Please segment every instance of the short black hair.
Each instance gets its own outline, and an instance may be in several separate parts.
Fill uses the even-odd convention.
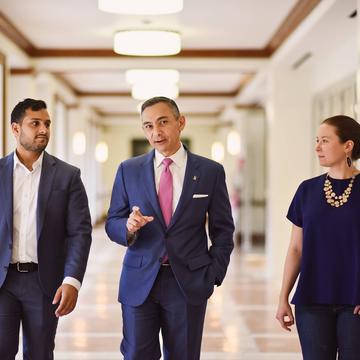
[[[30,109],[33,111],[38,111],[43,109],[47,109],[47,107],[46,103],[42,100],[37,100],[29,98],[26,98],[15,106],[11,113],[11,123],[21,123],[26,114],[26,110]]]
[[[348,116],[342,115],[338,115],[325,119],[321,124],[327,124],[335,128],[335,132],[339,138],[341,143],[345,143],[346,141],[350,140],[354,142],[354,146],[351,155],[352,160],[356,160],[360,158],[360,124],[354,119]]]
[[[141,114],[142,114],[144,110],[148,107],[152,106],[158,103],[165,103],[169,106],[173,113],[173,114],[177,120],[180,116],[180,112],[178,107],[175,101],[169,98],[162,96],[156,96],[158,97],[153,97],[147,100],[142,104],[141,109]]]

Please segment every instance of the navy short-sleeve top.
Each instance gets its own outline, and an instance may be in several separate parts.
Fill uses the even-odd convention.
[[[323,188],[326,176],[326,174],[302,182],[296,192],[288,211],[287,218],[294,224],[303,229],[303,244],[299,280],[292,302],[294,304],[308,305],[313,304],[341,304],[356,305],[360,304],[360,175],[356,175],[348,202],[337,208],[327,204]],[[349,184],[351,179],[334,179],[329,177],[336,196],[342,194]]]

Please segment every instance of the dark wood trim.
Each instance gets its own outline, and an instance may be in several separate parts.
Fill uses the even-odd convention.
[[[131,97],[131,92],[87,92],[81,91],[77,89],[60,73],[53,74],[58,80],[62,82],[75,93],[76,96],[81,97],[91,97],[89,96],[98,97]],[[236,88],[235,90],[227,92],[180,92],[179,97],[233,97],[237,95],[239,91],[239,88]],[[244,86],[245,83],[249,80],[246,78],[246,82],[241,82],[240,87]]]
[[[26,53],[30,56],[34,54],[36,50],[34,46],[26,36],[18,30],[14,24],[0,11],[0,31],[18,46]]]
[[[251,199],[251,202],[250,203],[252,207],[261,207],[265,208],[266,204],[266,199]]]
[[[10,71],[10,75],[31,75],[35,74],[35,69],[33,68],[11,68]]]
[[[238,87],[232,91],[224,92],[180,92],[179,96],[184,97],[233,97],[239,94],[247,85],[254,77],[254,73],[246,73],[242,78]],[[84,92],[74,88],[70,83],[70,82],[65,79],[63,73],[57,73],[56,76],[62,79],[62,81],[66,83],[68,87],[72,88],[76,95],[82,97],[88,96],[105,97],[131,97],[131,93],[129,92]]]
[[[206,58],[265,58],[270,57],[266,50],[262,49],[221,49],[223,50],[217,49],[196,49],[192,50],[188,49],[183,49],[176,57],[186,57],[197,58],[201,57]]]
[[[312,11],[320,2],[322,0],[299,0],[295,5],[283,22],[275,33],[270,40],[263,50],[271,56],[283,43],[288,37],[300,24]]]
[[[168,56],[166,57],[171,58],[223,58],[267,58],[269,54],[266,49],[225,49],[221,50],[217,49],[196,49],[192,50],[188,49],[183,49],[179,54]],[[36,48],[32,54],[32,56],[41,58],[42,57],[109,57],[138,58],[138,56],[128,56],[116,54],[112,49],[58,49]],[[159,57],[149,56],[140,58],[164,58],[164,56]]]
[[[79,96],[80,94],[80,92],[76,89],[74,87],[65,77],[65,76],[59,73],[53,73],[54,77],[66,87],[70,89],[74,94],[75,96]]]
[[[238,88],[235,89],[235,90],[227,92],[181,92],[180,90],[179,97],[231,97],[231,98],[237,95],[238,91]]]
[[[251,245],[253,246],[264,247],[265,245],[265,239],[266,241],[265,233],[252,233],[251,236]],[[243,237],[241,232],[237,232],[235,236],[235,241],[237,246],[241,246],[243,241]]]
[[[248,104],[239,104],[235,105],[235,109],[240,110],[263,110],[263,107],[260,105],[256,103],[250,103]]]
[[[69,110],[77,109],[81,106],[80,105],[79,103],[76,103],[72,104],[66,105],[68,110],[71,111]]]
[[[236,90],[236,94],[235,92],[234,96],[239,95],[252,80],[254,78],[255,74],[253,73],[248,73],[243,76],[237,89]]]
[[[236,90],[228,92],[180,92],[179,97],[233,97],[238,93],[238,89],[236,89]],[[97,97],[131,97],[131,92],[84,92],[76,90],[76,94],[80,97],[88,97],[92,96]]]
[[[105,112],[98,109],[98,112],[100,116],[116,116],[127,117],[125,116],[131,117],[136,116],[140,118],[140,114],[136,111],[132,112],[122,112],[124,113],[118,112]],[[198,113],[187,113],[185,112],[181,114],[185,116],[185,117],[194,118],[208,118],[215,117],[220,115],[220,111],[214,111],[216,112]]]
[[[131,97],[131,92],[85,92],[78,90],[76,90],[77,95],[80,97],[88,97],[92,96],[97,97]]]

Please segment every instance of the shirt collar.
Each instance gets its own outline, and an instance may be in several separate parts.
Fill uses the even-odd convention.
[[[22,163],[17,155],[16,151],[14,151],[14,171],[17,166],[20,166],[24,168],[28,171],[29,171],[23,163]],[[33,170],[33,171],[40,167],[41,167],[44,155],[44,152],[42,152],[38,159],[34,162],[32,166]]]
[[[167,157],[172,159],[174,164],[178,167],[182,167],[186,161],[187,153],[182,143],[181,144],[181,145],[177,152],[169,157]],[[165,156],[161,154],[158,150],[155,149],[155,165],[157,169],[161,164]]]

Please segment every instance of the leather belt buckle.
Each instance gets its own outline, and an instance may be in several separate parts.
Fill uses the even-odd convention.
[[[15,263],[10,263],[9,265],[9,269],[12,269],[20,273],[26,273],[33,272],[38,270],[38,264],[36,263],[31,262],[27,263],[22,263],[19,262]]]
[[[16,268],[18,272],[25,273],[29,272],[30,271],[21,267],[22,263],[18,262],[16,264]]]

